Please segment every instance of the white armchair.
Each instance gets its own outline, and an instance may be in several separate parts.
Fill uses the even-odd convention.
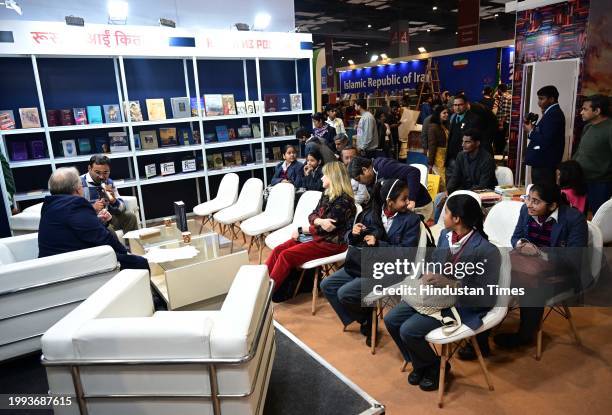
[[[183,415],[208,414],[256,415],[262,413],[275,352],[274,331],[270,298],[272,285],[265,266],[247,265],[239,270],[220,310],[210,311],[177,311],[153,312],[148,272],[140,270],[124,270],[103,286],[72,312],[46,332],[43,338],[43,363],[46,367],[51,395],[77,395],[78,406],[55,408],[55,415],[76,414],[131,414],[135,413],[158,414],[174,413]]]
[[[49,328],[74,308],[105,282],[118,272],[118,264],[113,249],[107,245],[38,259],[38,234],[34,233],[8,238],[0,239],[0,361],[32,352],[40,349],[40,336]]]

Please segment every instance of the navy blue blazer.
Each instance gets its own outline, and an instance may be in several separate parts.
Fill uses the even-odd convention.
[[[482,263],[485,271],[481,276],[474,273],[464,276],[460,281],[462,287],[483,288],[486,296],[470,297],[458,297],[456,307],[463,323],[473,330],[478,329],[482,324],[482,319],[495,303],[495,296],[490,296],[487,284],[497,285],[499,280],[499,274],[501,266],[501,257],[498,248],[482,236],[479,232],[475,231],[464,248],[458,261],[462,263]],[[430,262],[435,263],[445,263],[449,261],[449,243],[446,236],[449,230],[445,229],[440,234],[437,246],[432,255]],[[448,310],[444,310],[443,315],[450,315]]]
[[[38,234],[39,258],[103,245],[110,245],[117,254],[126,254],[127,250],[110,232],[101,222],[89,201],[83,197],[72,195],[50,195],[45,198],[42,208]]]
[[[361,223],[368,229],[359,236],[352,235],[352,228],[347,234],[347,239],[348,243],[354,245],[360,243],[366,235],[371,234],[376,236],[379,247],[397,246],[408,247],[417,247],[420,235],[420,219],[418,215],[412,212],[398,213],[393,220],[388,232],[374,222],[373,216],[374,212],[370,209],[361,215],[357,222]]]
[[[556,168],[560,163],[563,157],[565,142],[565,115],[557,103],[554,106],[550,107],[535,126],[533,130],[529,136],[530,140],[526,151],[525,164],[534,167],[539,167]]]
[[[588,226],[585,217],[577,209],[564,205],[559,206],[558,221],[553,225],[551,235],[551,247],[586,247],[588,243]],[[518,241],[523,238],[528,240],[529,224],[530,216],[528,213],[527,206],[523,204],[518,221],[511,239],[512,246],[515,247]]]
[[[297,160],[290,164],[287,170],[287,178],[291,183],[295,184],[303,174],[303,164]],[[272,185],[279,184],[282,180],[281,176],[282,171],[282,167],[285,161],[281,161],[275,168],[275,172],[271,182]]]
[[[305,188],[306,190],[323,191],[322,177],[323,175],[322,170],[322,166],[319,166],[307,176],[303,174],[303,169],[302,174],[295,183],[295,187],[300,188]]]
[[[416,207],[422,207],[431,202],[431,198],[426,188],[420,183],[420,170],[415,167],[402,163],[390,158],[383,157],[373,159],[373,166],[377,176],[377,180],[386,179],[400,179],[407,183],[409,191],[409,199],[415,202]]]

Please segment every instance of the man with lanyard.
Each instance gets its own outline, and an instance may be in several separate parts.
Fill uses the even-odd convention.
[[[84,195],[92,204],[97,214],[105,208],[112,216],[109,226],[114,230],[121,230],[125,233],[138,229],[137,218],[133,213],[126,211],[126,206],[110,178],[110,160],[105,155],[95,155],[90,158],[88,169],[88,173],[80,176],[82,186],[85,190]]]

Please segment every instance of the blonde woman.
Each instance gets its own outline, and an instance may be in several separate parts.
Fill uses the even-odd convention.
[[[309,229],[294,230],[292,238],[274,249],[266,261],[270,276],[275,282],[275,292],[279,289],[292,270],[305,262],[337,254],[346,250],[347,246],[344,236],[352,227],[356,211],[351,183],[345,166],[339,162],[331,162],[323,166],[323,175],[321,179],[324,189],[324,193],[315,209],[309,216]]]

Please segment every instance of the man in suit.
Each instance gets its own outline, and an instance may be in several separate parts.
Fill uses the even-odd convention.
[[[535,124],[526,119],[524,127],[528,134],[529,141],[525,158],[525,164],[531,167],[531,175],[532,183],[556,183],[556,170],[562,159],[565,145],[565,117],[558,103],[559,93],[555,86],[549,85],[541,88],[537,91],[538,105],[541,109],[543,114],[540,120]]]
[[[450,127],[448,137],[448,141],[445,164],[446,170],[446,181],[451,177],[457,156],[462,150],[463,130],[479,127],[479,117],[469,110],[469,103],[465,95],[457,95],[453,101],[454,114],[450,117]]]

